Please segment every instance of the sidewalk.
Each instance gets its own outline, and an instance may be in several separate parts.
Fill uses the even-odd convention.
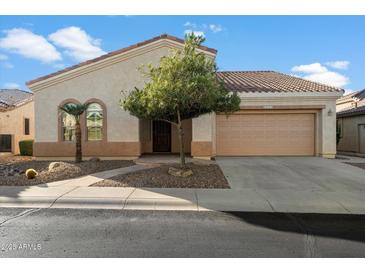
[[[19,187],[5,186],[0,188],[0,207],[55,208],[84,208],[150,210],[184,210],[203,211],[207,210],[228,211],[285,212],[310,213],[357,214],[365,214],[365,203],[363,193],[344,192],[340,193],[333,192],[329,193],[298,191],[294,193],[279,193],[275,192],[265,193],[258,193],[249,189],[243,190],[221,189],[175,189],[131,188],[97,187],[72,186],[42,187],[38,186],[26,187]],[[296,199],[294,204],[292,198]]]
[[[315,213],[354,214],[365,214],[365,203],[363,193],[344,192],[340,193],[333,193],[297,191],[293,193],[278,193],[274,191],[267,193],[258,193],[249,189],[243,190],[221,189],[183,189],[173,188],[169,189],[135,188],[97,187],[73,186],[64,186],[42,187],[38,186],[26,187],[19,187],[5,186],[0,188],[0,207],[54,208],[89,208],[133,210],[181,210],[204,211],[208,210],[225,211],[270,212]],[[295,204],[292,199],[296,199]]]
[[[363,192],[349,191],[320,191],[280,190],[260,191],[253,189],[196,189],[168,188],[163,189],[155,188],[90,187],[91,184],[116,175],[147,168],[151,166],[135,165],[135,166],[106,171],[74,179],[61,181],[35,186],[26,187],[22,186],[0,186],[0,207],[54,208],[82,208],[105,209],[136,210],[180,210],[203,211],[209,210],[222,211],[269,212],[314,213],[347,214],[365,214],[365,196]]]

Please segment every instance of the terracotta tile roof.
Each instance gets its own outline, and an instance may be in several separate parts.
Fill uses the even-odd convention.
[[[362,90],[358,92],[357,93],[355,96],[356,98],[360,100],[364,100],[365,98],[365,89]]]
[[[7,110],[21,105],[29,101],[33,100],[33,93],[28,92],[26,91],[15,89],[0,89],[0,108]]]
[[[352,116],[361,115],[365,115],[365,105],[363,106],[362,106],[346,110],[341,111],[336,114],[338,118]]]
[[[131,50],[151,43],[160,40],[165,39],[173,41],[184,44],[184,40],[167,34],[163,34],[161,35],[138,43],[109,53],[105,54],[93,59],[85,61],[80,63],[50,74],[26,82],[27,86],[35,83],[49,78],[72,70],[86,65],[94,63],[99,61]],[[214,54],[216,54],[218,50],[204,46],[203,46],[198,47],[202,50],[210,52]]]
[[[337,100],[337,103],[340,103],[350,101],[359,100],[357,101],[364,100],[365,98],[365,89],[363,89],[363,90],[355,92],[353,92],[347,95],[343,96]]]
[[[318,83],[281,73],[272,71],[223,71],[217,73],[219,79],[223,80],[229,90],[240,92],[323,92],[344,91],[341,89]]]

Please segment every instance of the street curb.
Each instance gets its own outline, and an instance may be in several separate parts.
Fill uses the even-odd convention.
[[[225,204],[219,205],[198,205],[198,203],[181,199],[158,199],[154,198],[146,199],[109,198],[102,198],[88,197],[84,198],[52,197],[18,197],[16,198],[12,198],[0,199],[0,208],[51,208],[84,209],[110,209],[125,210],[176,211],[218,211],[241,212],[259,212],[282,213],[316,214],[330,214],[353,215],[365,215],[365,210],[360,209],[346,213],[322,210],[321,212],[316,212],[309,210],[274,210],[270,211],[264,210],[255,210],[251,207],[226,205]]]
[[[186,211],[199,211],[197,204],[189,201],[170,199],[136,199],[116,198],[76,198],[60,197],[62,198],[54,197],[19,197],[17,198],[7,198],[8,202],[0,201],[0,208],[11,207],[16,208],[16,207],[39,208],[63,208],[86,209],[88,208],[93,209],[109,209],[132,210],[163,210]]]

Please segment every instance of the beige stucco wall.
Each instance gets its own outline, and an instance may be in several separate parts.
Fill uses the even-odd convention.
[[[5,112],[0,112],[0,134],[8,134],[12,135],[12,153],[19,154],[19,141],[23,140],[27,140],[34,139],[34,102],[29,102],[16,108]],[[24,119],[29,117],[30,121],[30,130],[29,135],[24,135]]]
[[[336,101],[342,94],[341,92],[335,93],[318,93],[314,96],[313,93],[275,93],[275,96],[267,93],[241,93],[241,108],[257,107],[264,109],[273,109],[277,106],[284,108],[291,108],[296,106],[303,107],[316,107],[318,110],[316,116],[316,148],[317,154],[324,157],[333,158],[336,153]],[[212,143],[212,155],[215,155],[215,114],[209,114],[193,119],[193,127],[192,142],[201,143],[205,145],[207,141]]]
[[[203,142],[207,141],[212,142],[214,137],[215,118],[215,113],[211,113],[209,114],[202,115],[196,118],[192,119],[192,137],[193,141],[199,142]]]
[[[338,112],[344,110],[353,108],[355,105],[355,103],[352,99],[351,101],[343,102],[337,102],[336,107],[336,111]]]
[[[77,100],[82,103],[92,98],[97,98],[105,103],[107,110],[107,131],[108,141],[113,142],[118,142],[139,141],[139,123],[137,118],[130,115],[126,112],[122,110],[119,103],[122,97],[121,91],[131,91],[136,86],[142,88],[144,81],[137,68],[142,64],[152,63],[156,65],[162,56],[168,54],[168,48],[159,48],[111,65],[82,75],[77,77],[48,87],[35,93],[35,107],[36,129],[35,142],[56,142],[58,139],[58,107],[60,103],[67,99],[72,98]]]
[[[171,53],[173,48],[181,48],[182,44],[164,40],[159,40],[155,42],[141,46],[120,54],[74,69],[44,80],[28,85],[35,94],[35,117],[36,121],[35,136],[35,149],[43,156],[67,156],[73,149],[72,144],[59,141],[58,106],[67,99],[74,99],[82,103],[93,98],[100,100],[104,103],[107,110],[107,139],[100,144],[93,145],[89,142],[85,143],[85,154],[91,157],[94,153],[96,145],[104,148],[104,153],[99,150],[97,155],[105,156],[106,151],[113,151],[113,156],[117,156],[132,145],[134,150],[128,150],[128,156],[133,155],[137,156],[151,149],[151,143],[147,141],[148,135],[148,125],[142,121],[122,110],[119,103],[122,97],[121,91],[130,91],[137,87],[142,88],[146,80],[142,77],[138,68],[142,65],[152,64],[157,65],[161,58]],[[205,52],[210,58],[214,58],[214,54]],[[48,152],[57,146],[57,152]],[[121,149],[117,153],[114,149],[118,147]],[[173,149],[177,146],[174,141]],[[126,148],[121,150],[122,145]],[[147,126],[146,131],[143,126]]]
[[[365,115],[358,115],[360,116],[356,116],[339,118],[339,122],[341,126],[342,130],[341,138],[338,145],[338,151],[351,152],[360,153],[359,126],[360,125],[365,125]]]

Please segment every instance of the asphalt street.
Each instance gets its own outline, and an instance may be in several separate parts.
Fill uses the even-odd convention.
[[[253,213],[165,211],[106,210],[72,209],[42,209],[0,208],[0,257],[365,257],[365,215],[305,214]]]

